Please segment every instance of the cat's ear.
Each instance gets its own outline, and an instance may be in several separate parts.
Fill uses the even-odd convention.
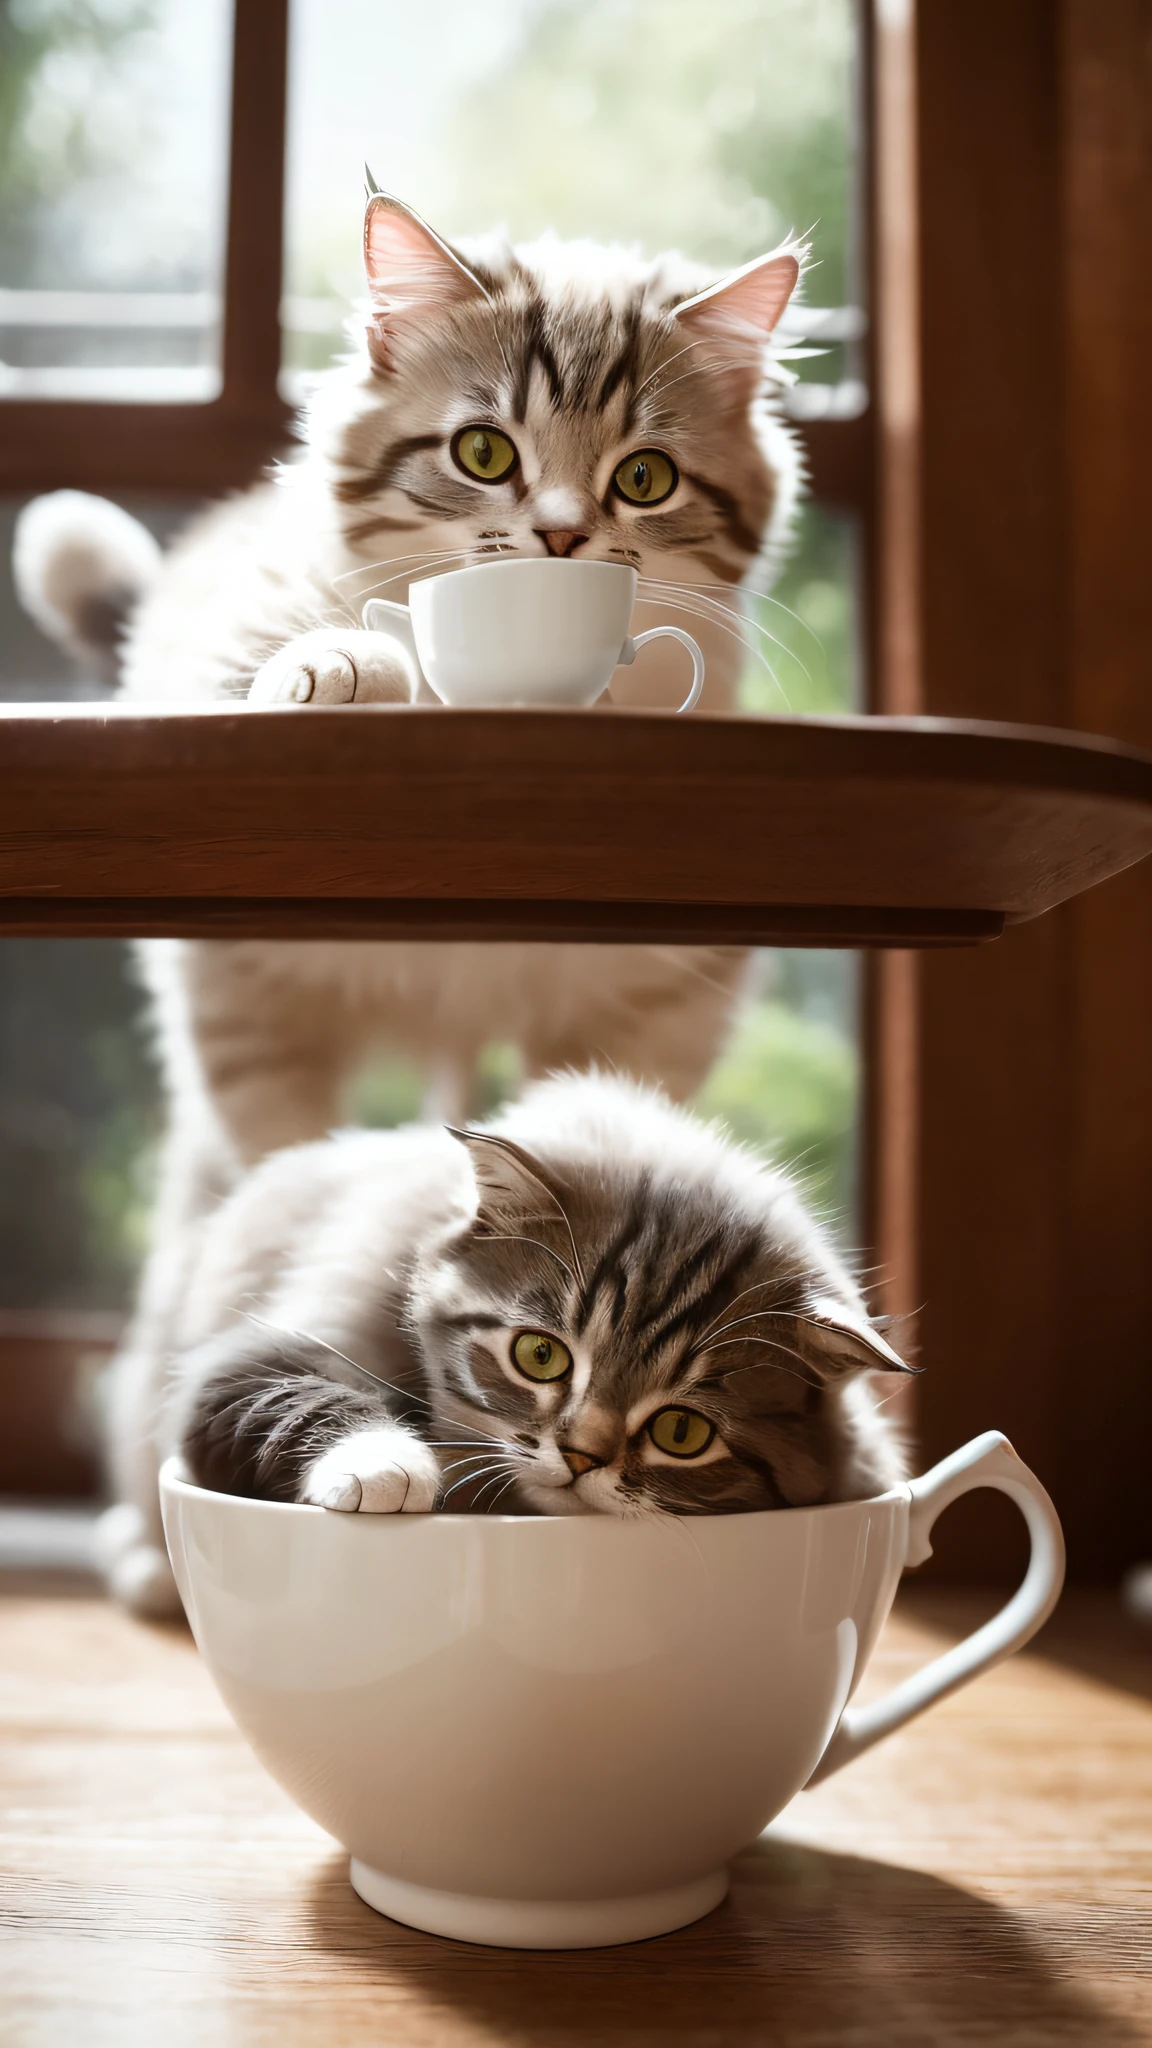
[[[748,263],[675,308],[676,322],[696,335],[739,346],[761,348],[774,331],[798,281],[806,246],[789,242],[774,252]]]
[[[566,1228],[566,1211],[547,1168],[528,1151],[507,1138],[448,1127],[450,1134],[458,1139],[470,1153],[479,1195],[477,1222],[481,1230],[507,1230],[509,1226],[555,1222]]]
[[[862,1312],[856,1313],[835,1299],[822,1298],[814,1300],[796,1328],[801,1348],[813,1367],[832,1378],[863,1370],[881,1370],[915,1375],[921,1370],[904,1361]]]
[[[378,369],[394,367],[393,343],[407,325],[473,299],[486,300],[487,293],[461,256],[411,209],[392,195],[374,190],[367,195],[363,239],[364,263],[372,304],[368,327],[369,350]]]

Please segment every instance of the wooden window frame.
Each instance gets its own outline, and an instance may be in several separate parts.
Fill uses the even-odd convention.
[[[199,495],[244,485],[285,444],[292,412],[280,393],[285,153],[288,80],[289,0],[235,0],[233,39],[221,390],[207,403],[150,404],[17,400],[0,403],[0,488],[12,493],[66,487],[113,491],[163,491]],[[815,499],[867,517],[871,503],[871,423],[867,414],[856,420],[810,422],[801,427]]]
[[[1152,581],[1147,572],[1147,478],[1152,466],[1152,287],[1143,255],[1152,241],[1152,35],[1139,0],[875,0],[877,536],[875,710],[1079,728],[1152,750]],[[917,1388],[916,1436],[924,1465],[991,1425],[1003,1429],[1057,1499],[1075,1577],[1112,1578],[1152,1550],[1146,1447],[1152,1431],[1152,944],[1152,863],[1147,861],[979,953],[883,954],[872,967],[870,1013],[871,1238],[893,1309],[916,1316],[924,1375]],[[934,1533],[934,1569],[956,1578],[999,1580],[1018,1572],[1023,1547],[1012,1511],[982,1494],[949,1515]]]
[[[165,404],[19,400],[0,402],[0,488],[12,493],[71,487],[102,491],[161,491],[199,496],[247,484],[286,438],[291,412],[278,393],[288,42],[288,0],[234,0],[227,216],[223,292],[223,332],[220,393],[211,402]]]

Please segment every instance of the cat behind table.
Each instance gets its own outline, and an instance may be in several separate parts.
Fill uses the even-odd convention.
[[[415,679],[396,643],[360,631],[361,606],[373,592],[403,600],[411,577],[509,554],[631,563],[642,575],[634,627],[689,622],[708,659],[703,710],[731,708],[745,649],[735,594],[758,560],[775,561],[787,536],[799,482],[798,448],[776,405],[786,372],[771,342],[805,252],[792,244],[720,278],[674,253],[646,261],[635,250],[545,239],[515,250],[497,236],[452,248],[398,201],[372,193],[365,217],[365,262],[371,297],[354,355],[324,377],[306,420],[301,459],[200,518],[166,555],[121,508],[72,492],[37,500],[20,519],[13,567],[24,604],[64,645],[104,661],[128,699],[172,706],[246,699],[258,677],[260,697],[292,706],[409,699]],[[492,1040],[515,1043],[527,1075],[597,1059],[687,1097],[703,1078],[723,1037],[742,981],[744,956],[732,948],[151,941],[141,950],[170,1105],[151,1255],[110,1403],[110,1459],[117,1495],[139,1511],[109,1526],[141,1537],[107,1557],[119,1595],[144,1610],[169,1597],[150,1572],[160,1542],[153,1449],[157,1407],[198,1221],[244,1170],[273,1150],[321,1136],[339,1121],[348,1078],[382,1042],[423,1068],[431,1108],[461,1120],[479,1055]],[[683,693],[683,652],[646,649],[621,686],[630,700],[677,703]]]
[[[209,1223],[191,1278],[160,1448],[180,1448],[195,1481],[231,1493],[363,1513],[474,1509],[553,1514],[680,1515],[774,1509],[870,1496],[904,1476],[904,1452],[871,1393],[867,1374],[908,1370],[869,1320],[852,1277],[788,1179],[654,1091],[594,1074],[549,1079],[483,1129],[458,1133],[422,1125],[385,1133],[350,1132],[280,1154],[256,1169]]]

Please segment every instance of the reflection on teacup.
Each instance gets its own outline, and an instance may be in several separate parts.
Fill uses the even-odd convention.
[[[1001,1436],[990,1432],[918,1479],[871,1500],[773,1512],[676,1518],[344,1514],[212,1493],[189,1485],[171,1460],[160,1480],[172,1564],[198,1644],[232,1713],[267,1768],[302,1808],[350,1850],[355,1888],[376,1909],[430,1932],[511,1947],[578,1947],[641,1939],[688,1923],[724,1897],[727,1864],[814,1775],[826,1775],[1022,1644],[1046,1618],[1059,1592],[1064,1559],[1059,1526],[1047,1494]],[[935,1516],[962,1492],[985,1485],[1007,1492],[1025,1514],[1034,1547],[1025,1583],[995,1618],[878,1701],[846,1708],[875,1646],[905,1564],[924,1561]]]
[[[692,657],[693,679],[680,710],[690,710],[698,701],[704,681],[704,660],[696,641],[679,627],[660,625],[632,639],[628,631],[637,592],[637,571],[624,565],[551,559],[519,559],[481,564],[423,579],[410,587],[408,606],[374,598],[364,606],[363,626],[399,638],[418,663],[430,687],[445,704],[461,707],[548,705],[589,706],[605,692],[616,666],[630,664],[640,646],[659,638],[676,639]]]

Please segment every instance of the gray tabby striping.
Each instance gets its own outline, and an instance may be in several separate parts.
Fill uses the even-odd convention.
[[[904,1474],[901,1448],[868,1392],[867,1372],[908,1370],[869,1322],[854,1282],[787,1180],[653,1092],[593,1074],[545,1081],[488,1129],[455,1134],[429,1128],[341,1135],[269,1161],[229,1200],[209,1228],[193,1287],[195,1328],[177,1363],[172,1427],[195,1480],[221,1491],[345,1508],[473,1507],[559,1514],[716,1513],[807,1505],[879,1492]],[[534,1381],[517,1362],[524,1347],[531,1372],[543,1357],[558,1376]]]

